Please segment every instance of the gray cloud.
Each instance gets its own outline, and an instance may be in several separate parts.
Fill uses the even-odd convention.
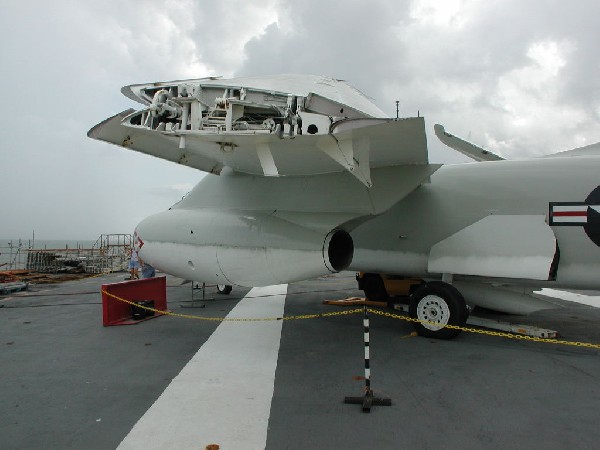
[[[597,123],[599,106],[597,68],[599,60],[592,55],[600,33],[594,24],[600,5],[590,0],[568,5],[557,1],[508,2],[402,2],[380,1],[345,3],[343,9],[334,4],[310,1],[292,3],[279,10],[280,16],[278,23],[271,24],[264,34],[251,40],[246,46],[247,59],[236,73],[242,74],[284,72],[322,73],[346,79],[375,99],[390,115],[394,114],[395,99],[400,100],[404,114],[424,113],[430,124],[437,121],[447,124],[455,133],[465,135],[510,157],[549,153],[590,143],[600,139]],[[555,75],[549,76],[550,67],[544,67],[532,57],[532,47],[544,51],[557,50],[555,57],[564,62]]]
[[[406,20],[406,2],[376,2],[375,8],[371,2],[351,1],[340,4],[308,1],[304,2],[285,3],[286,7],[280,7],[280,22],[269,25],[264,34],[249,41],[246,45],[246,59],[235,73],[241,75],[280,73],[314,73],[334,76],[346,80],[359,89],[368,94],[375,92],[374,85],[378,85],[382,79],[390,75],[402,77],[403,67],[395,65],[404,58],[404,48],[396,45],[395,27]]]

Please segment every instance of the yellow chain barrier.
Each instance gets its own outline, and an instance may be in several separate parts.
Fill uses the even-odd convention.
[[[258,318],[231,318],[207,317],[175,313],[141,305],[114,295],[103,290],[102,293],[117,300],[145,310],[151,311],[158,314],[182,318],[207,321],[222,322],[255,322],[300,320],[339,316],[357,314],[363,313],[363,308],[325,313],[280,317]],[[477,328],[465,327],[456,325],[446,324],[445,328],[483,335],[508,338],[508,339],[529,341],[560,345],[580,347],[596,349],[600,349],[600,344],[535,337],[524,335],[493,331]],[[367,311],[376,315],[409,322],[426,324],[439,325],[438,323],[400,315],[378,310],[371,308],[367,308]]]
[[[233,318],[207,317],[184,314],[180,314],[169,311],[160,310],[155,308],[140,305],[133,301],[127,300],[103,290],[102,293],[117,300],[145,310],[151,311],[158,314],[182,318],[197,320],[220,322],[259,322],[285,320],[298,320],[319,318],[355,314],[363,312],[362,308],[353,310],[339,311],[328,313],[315,314],[292,316],[260,318]]]
[[[547,343],[589,348],[600,349],[600,344],[560,340],[556,339],[542,338],[504,332],[491,331],[477,328],[473,328],[447,324],[445,328],[458,330],[473,333],[491,336],[501,337],[518,340],[522,340]],[[425,324],[440,325],[437,323],[418,319],[369,308],[368,311],[374,314],[386,317],[412,322],[418,322]]]

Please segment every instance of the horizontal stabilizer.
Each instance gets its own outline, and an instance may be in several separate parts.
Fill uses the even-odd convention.
[[[439,124],[434,124],[434,130],[436,135],[443,144],[477,161],[495,161],[502,160],[505,159],[491,152],[446,132],[443,126]]]

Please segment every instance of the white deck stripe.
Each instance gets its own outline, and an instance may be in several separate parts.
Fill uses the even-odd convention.
[[[203,449],[209,444],[217,444],[223,449],[265,449],[267,432],[282,326],[282,321],[264,322],[223,322],[138,422],[117,448],[122,449],[162,449],[167,448],[188,449]],[[252,289],[229,314],[227,318],[262,317],[282,317],[288,285],[279,285]]]

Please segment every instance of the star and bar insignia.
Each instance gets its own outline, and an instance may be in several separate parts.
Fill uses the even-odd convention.
[[[583,202],[551,202],[550,205],[549,224],[552,226],[560,225],[573,226],[580,226],[589,223],[591,217],[593,217],[595,211],[596,214],[600,214],[600,205],[589,205]]]
[[[549,202],[549,226],[581,226],[590,239],[597,245],[600,246],[600,186],[597,186],[590,194],[584,202]]]

